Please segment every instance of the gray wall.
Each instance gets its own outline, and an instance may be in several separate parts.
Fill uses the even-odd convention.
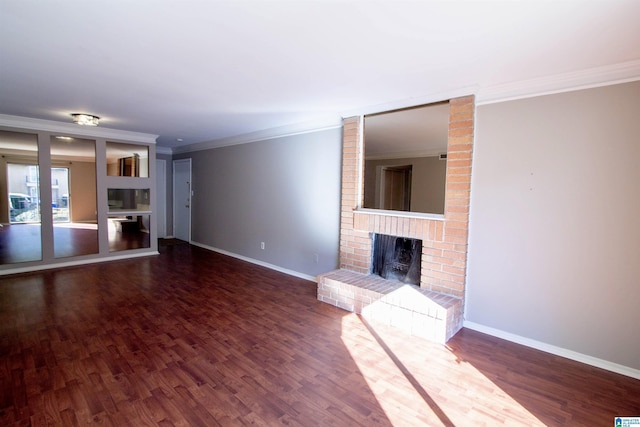
[[[640,322],[640,147],[640,82],[630,83],[481,106],[477,107],[477,124],[472,183],[466,320],[472,322],[640,370],[640,341],[638,333]]]
[[[192,241],[198,243],[311,276],[338,268],[340,204],[341,149],[342,129],[329,130],[177,155],[173,159],[192,158],[192,177],[194,194],[192,202]],[[260,242],[265,242],[265,250],[260,249]]]

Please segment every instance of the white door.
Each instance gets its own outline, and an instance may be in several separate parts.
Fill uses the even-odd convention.
[[[173,183],[174,205],[174,234],[175,238],[189,242],[191,237],[191,169],[191,159],[183,159],[181,160],[174,160],[173,165]]]
[[[156,159],[156,208],[154,211],[156,215],[158,231],[158,238],[166,238],[166,193],[167,189],[166,176],[166,160]]]

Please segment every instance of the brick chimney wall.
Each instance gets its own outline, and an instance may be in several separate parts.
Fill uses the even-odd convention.
[[[340,231],[340,269],[366,274],[370,273],[372,252],[372,232],[418,239],[423,241],[420,288],[460,298],[464,298],[467,256],[471,169],[473,152],[475,103],[473,95],[450,100],[446,179],[445,208],[443,217],[418,217],[356,211],[362,204],[361,198],[363,194],[361,174],[363,169],[363,153],[360,148],[361,130],[360,116],[344,119],[343,134],[342,197]]]

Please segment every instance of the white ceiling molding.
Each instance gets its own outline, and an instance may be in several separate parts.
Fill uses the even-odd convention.
[[[640,80],[640,59],[628,62],[549,76],[483,88],[479,90],[476,99],[476,104],[481,105],[564,92],[597,87],[633,81]]]
[[[48,120],[38,119],[0,114],[0,126],[4,126],[14,128],[35,131],[43,131],[66,136],[101,138],[139,142],[150,144],[155,144],[158,136],[144,133],[96,127],[82,126],[72,123],[66,123]]]
[[[360,116],[392,111],[396,110],[448,101],[452,99],[476,94],[478,90],[478,86],[469,86],[459,89],[440,92],[404,99],[387,102],[380,104],[365,106],[355,109],[340,112],[340,115],[345,118],[350,117]]]
[[[338,128],[342,127],[342,118],[338,115],[329,115],[329,116],[313,121],[295,124],[268,129],[215,140],[192,144],[173,148],[172,153],[175,154],[191,152],[228,146],[237,145],[273,139]]]

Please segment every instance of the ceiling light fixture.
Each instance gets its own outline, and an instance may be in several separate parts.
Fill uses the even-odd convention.
[[[73,113],[71,115],[74,123],[81,125],[96,126],[99,124],[99,117],[94,115],[87,114],[81,113]]]

